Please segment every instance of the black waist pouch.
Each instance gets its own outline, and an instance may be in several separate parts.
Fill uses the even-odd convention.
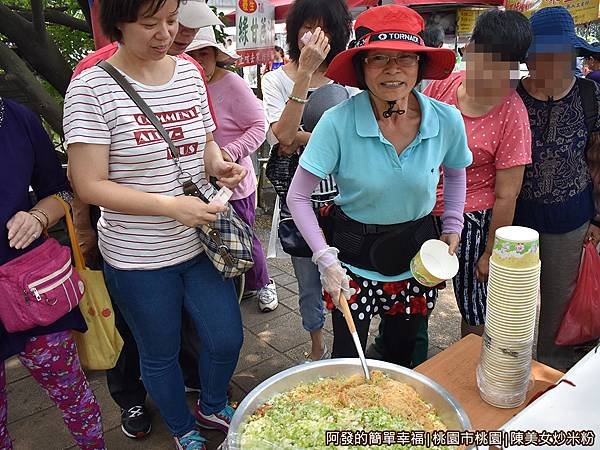
[[[327,228],[324,233],[329,244],[339,249],[340,252],[338,256],[341,261],[359,268],[375,271],[387,276],[397,275],[410,270],[410,261],[418,252],[424,242],[430,239],[437,239],[439,236],[435,226],[433,217],[429,215],[415,221],[391,225],[384,225],[364,224],[349,217],[336,206],[328,211]]]

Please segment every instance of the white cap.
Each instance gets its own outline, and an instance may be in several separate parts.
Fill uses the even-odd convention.
[[[178,18],[178,22],[185,27],[195,29],[215,25],[223,26],[223,24],[220,20],[210,8],[204,0],[181,0],[179,8]]]
[[[232,50],[227,49],[222,45],[217,42],[213,27],[205,27],[200,29],[190,44],[185,51],[189,52],[193,50],[209,47],[213,47],[217,49],[217,62],[221,62],[227,65],[234,63],[240,56]]]

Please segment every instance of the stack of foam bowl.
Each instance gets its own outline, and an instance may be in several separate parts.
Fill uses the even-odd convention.
[[[493,254],[490,259],[486,320],[480,364],[477,369],[477,380],[481,397],[488,403],[498,407],[511,408],[521,405],[525,400],[529,383],[541,264],[539,257],[539,234],[534,230],[523,227],[510,226],[499,228],[496,232]]]

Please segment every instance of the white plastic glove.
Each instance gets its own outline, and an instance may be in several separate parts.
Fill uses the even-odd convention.
[[[350,278],[338,259],[339,249],[332,247],[328,247],[313,254],[312,261],[317,264],[323,289],[331,295],[334,305],[339,308],[339,302],[340,292],[343,292],[348,301],[355,293],[355,289],[351,288],[349,284]]]

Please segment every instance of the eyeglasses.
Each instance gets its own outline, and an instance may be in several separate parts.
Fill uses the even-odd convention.
[[[388,65],[392,60],[401,67],[405,67],[406,68],[415,66],[418,62],[421,57],[417,54],[404,54],[396,56],[380,55],[375,55],[368,57],[364,58],[364,62],[368,65],[375,68],[382,68]]]

